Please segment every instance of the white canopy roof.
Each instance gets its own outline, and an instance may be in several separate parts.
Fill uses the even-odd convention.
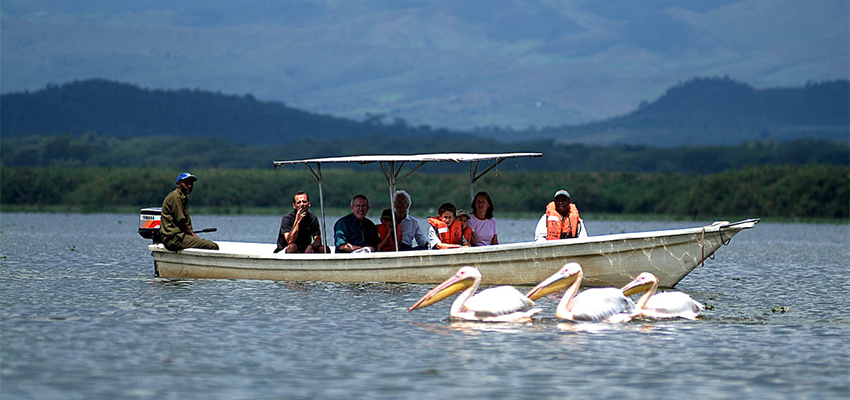
[[[542,157],[542,153],[491,153],[487,154],[467,153],[442,153],[428,154],[406,155],[367,155],[353,156],[331,157],[299,160],[273,161],[274,166],[279,166],[291,164],[310,163],[354,163],[365,164],[377,162],[444,162],[448,161],[455,162],[472,162],[486,160],[492,160],[522,157]]]

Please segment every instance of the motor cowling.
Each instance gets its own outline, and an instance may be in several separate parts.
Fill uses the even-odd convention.
[[[144,238],[153,240],[154,243],[159,243],[162,241],[160,232],[161,218],[161,207],[152,207],[150,208],[144,208],[140,210],[140,215],[138,233]]]

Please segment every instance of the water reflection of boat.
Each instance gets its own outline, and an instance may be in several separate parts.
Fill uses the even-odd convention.
[[[742,230],[754,227],[759,219],[749,219],[733,223],[717,222],[706,226],[683,229],[614,234],[534,243],[516,243],[435,251],[430,250],[350,254],[274,254],[275,243],[218,242],[219,251],[188,249],[176,252],[168,251],[160,244],[149,245],[158,275],[171,278],[255,279],[294,281],[439,283],[465,265],[474,266],[482,272],[484,285],[534,285],[544,280],[568,262],[578,262],[584,269],[584,286],[623,286],[642,272],[650,272],[657,276],[661,287],[672,287],[734,236]],[[380,164],[389,185],[391,197],[397,183],[428,162],[470,162],[470,195],[475,181],[507,158],[522,157],[540,157],[540,153],[472,154],[452,153],[408,156],[358,156],[275,162],[275,167],[301,163],[306,164],[318,181],[320,198],[322,226],[325,226],[321,163],[353,162],[362,164],[376,162]],[[413,170],[399,178],[403,164],[419,163]],[[479,174],[479,162],[492,160],[494,164]]]

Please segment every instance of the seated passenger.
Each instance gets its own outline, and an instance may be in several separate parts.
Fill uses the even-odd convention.
[[[382,213],[380,220],[381,224],[377,225],[380,240],[377,246],[377,251],[394,251],[396,250],[395,246],[396,240],[401,244],[401,228],[400,224],[393,228],[392,211],[391,209],[385,209]]]
[[[539,220],[535,229],[534,241],[539,241],[554,240],[570,238],[587,237],[583,222],[579,217],[579,213],[576,206],[571,203],[571,195],[565,190],[558,190],[554,196],[554,201],[549,203],[544,214]]]
[[[474,242],[474,234],[471,228],[467,225],[470,218],[469,214],[463,209],[459,209],[456,214],[456,219],[461,222],[462,226],[462,231],[464,239],[470,244]]]
[[[365,195],[359,194],[352,198],[351,203],[351,213],[337,220],[334,226],[334,242],[337,253],[366,252],[373,252],[379,241],[378,236],[378,231],[374,223],[365,217],[369,209],[369,203],[368,199]]]
[[[494,206],[491,196],[485,191],[480,191],[474,196],[471,204],[472,214],[468,223],[474,234],[474,240],[471,244],[474,246],[499,245],[497,222],[493,214],[494,210]]]
[[[398,190],[394,193],[393,200],[393,206],[396,216],[396,223],[400,226],[401,238],[399,246],[399,250],[422,250],[427,249],[428,245],[417,219],[409,214],[409,209],[412,203],[410,196],[405,190]]]
[[[308,211],[311,206],[308,196],[305,192],[299,191],[294,195],[292,204],[293,210],[285,214],[282,218],[279,231],[275,253],[285,250],[285,253],[324,253],[318,219],[316,215]]]
[[[469,246],[462,232],[462,222],[455,220],[456,208],[452,203],[443,203],[438,210],[439,217],[429,217],[428,221],[430,225],[429,234],[429,248],[434,249],[445,249],[465,247]]]

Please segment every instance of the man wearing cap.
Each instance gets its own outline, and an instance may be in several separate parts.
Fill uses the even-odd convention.
[[[575,205],[571,203],[571,197],[568,191],[562,189],[557,191],[554,196],[554,200],[547,205],[546,211],[537,224],[534,237],[535,241],[541,241],[583,237],[587,237],[583,222],[579,217],[579,213]]]
[[[162,206],[160,232],[163,238],[163,243],[168,250],[176,251],[188,248],[197,248],[218,250],[219,246],[214,242],[200,238],[194,233],[188,207],[188,194],[192,193],[194,183],[198,178],[187,171],[178,175],[176,182],[177,188],[165,197]]]

